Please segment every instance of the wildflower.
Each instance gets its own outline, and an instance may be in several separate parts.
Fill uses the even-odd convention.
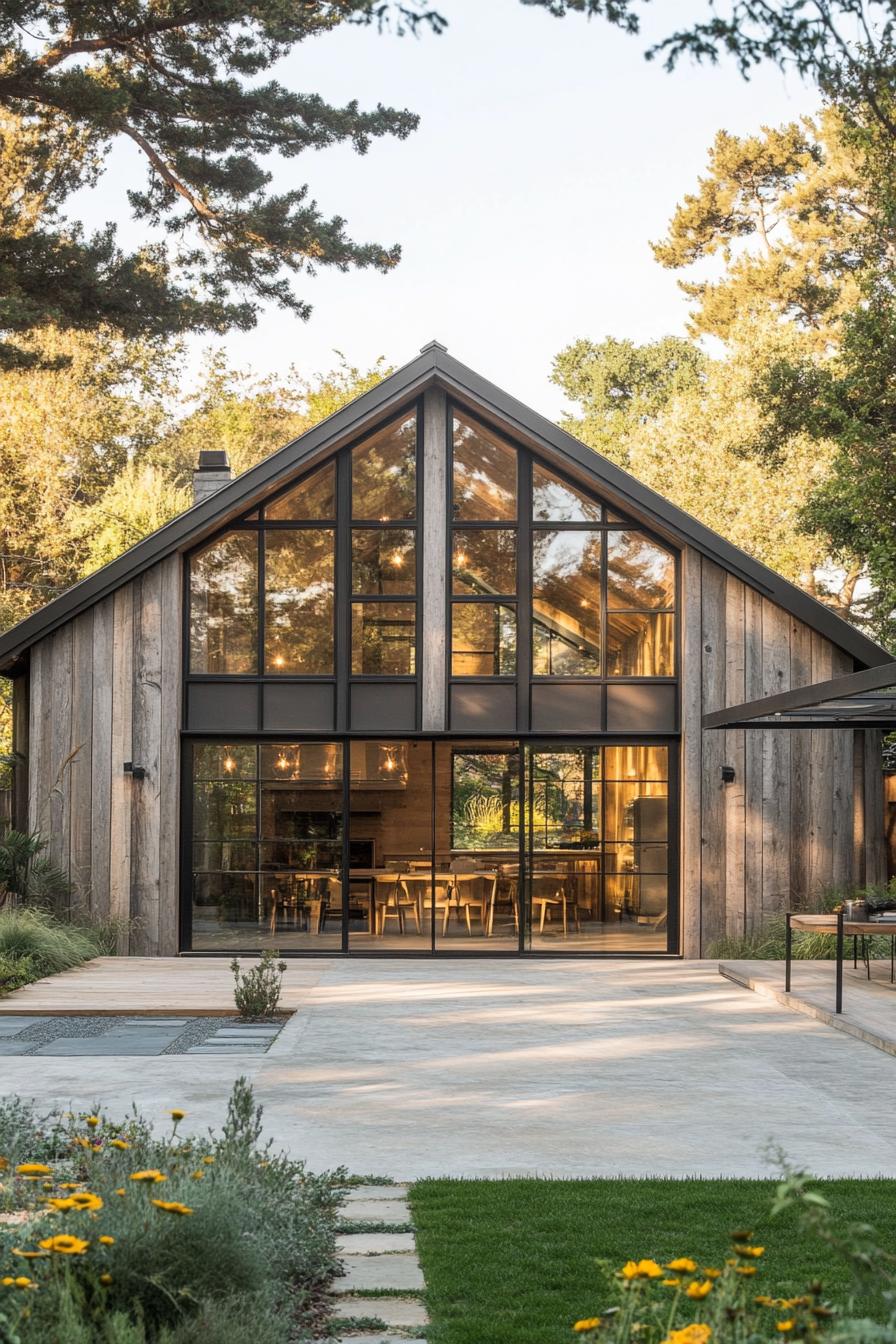
[[[125,1196],[126,1192],[125,1188],[116,1188],[114,1192],[117,1196],[121,1196],[121,1197]]]
[[[694,1281],[689,1284],[686,1290],[686,1295],[690,1298],[700,1300],[704,1299],[709,1294],[712,1289],[713,1285],[709,1279],[702,1281]]]
[[[594,1317],[592,1318],[584,1318],[574,1323],[573,1330],[575,1332],[581,1333],[595,1329],[600,1325],[601,1317]]]
[[[639,1278],[663,1278],[663,1272],[659,1265],[653,1260],[647,1259],[642,1259],[637,1262],[631,1260],[622,1268],[621,1273],[624,1278],[628,1280]]]
[[[154,1199],[149,1202],[163,1211],[180,1215],[190,1215],[194,1212],[193,1209],[179,1202],[173,1201],[170,1202]]]
[[[779,1332],[784,1333],[791,1331],[794,1327],[795,1323],[794,1319],[789,1319],[776,1322],[776,1328]]]
[[[170,1113],[172,1120],[176,1123],[185,1118],[186,1112],[180,1109],[172,1109]]]
[[[11,1276],[4,1276],[0,1282],[4,1286],[12,1286],[14,1283],[14,1278]]]
[[[697,1270],[697,1265],[695,1261],[687,1257],[680,1257],[666,1264],[666,1268],[678,1272],[692,1273]]]
[[[703,1277],[714,1280],[720,1277],[722,1271],[716,1268],[710,1267],[705,1267],[699,1272]]]
[[[215,1160],[214,1156],[209,1155],[205,1155],[202,1159],[203,1164],[208,1165],[214,1164]]]
[[[205,1172],[201,1169],[198,1169],[191,1174],[193,1180],[202,1180],[205,1176]]]
[[[104,1234],[99,1236],[98,1240],[100,1244],[111,1246],[111,1245],[115,1244],[115,1238],[106,1234]]]
[[[671,1330],[668,1336],[662,1340],[660,1344],[707,1344],[712,1336],[712,1328],[704,1323],[694,1323],[681,1328]]]
[[[130,1148],[130,1143],[120,1138],[114,1138],[109,1141],[109,1146],[113,1147],[119,1150],[126,1150]]]
[[[165,1181],[167,1177],[159,1171],[155,1169],[149,1169],[136,1172],[131,1174],[129,1179],[132,1181],[154,1183]]]
[[[37,1163],[24,1163],[18,1165],[15,1170],[17,1175],[24,1176],[43,1176],[51,1174],[51,1168],[45,1164]]]
[[[769,1307],[777,1306],[776,1300],[766,1295],[759,1295],[754,1298],[754,1302],[758,1305]]]
[[[86,1118],[85,1123],[92,1128],[96,1128],[100,1123],[100,1118],[95,1115],[91,1115]]]
[[[73,1144],[86,1149],[92,1147],[91,1140],[83,1136],[75,1136],[72,1140]]]
[[[83,1254],[88,1248],[89,1242],[73,1235],[61,1234],[44,1239],[38,1243],[42,1249],[59,1254],[74,1255]]]
[[[75,1207],[71,1197],[60,1197],[46,1200],[47,1204],[59,1211],[63,1212],[68,1211]]]
[[[739,1256],[751,1258],[760,1258],[764,1253],[765,1247],[760,1247],[741,1244],[734,1244],[733,1249]]]
[[[112,1274],[105,1272],[99,1275],[99,1283],[104,1286],[109,1286],[112,1282]]]
[[[50,1252],[42,1250],[23,1250],[19,1248],[12,1248],[12,1254],[27,1259],[46,1258]]]
[[[736,1267],[735,1272],[740,1275],[745,1276],[750,1276],[755,1275],[757,1271],[756,1266],[752,1265],[741,1265]]]
[[[682,1283],[680,1277],[669,1277],[662,1280],[662,1286],[678,1286]]]
[[[9,1162],[7,1158],[0,1156],[0,1171],[8,1170]]]
[[[17,1288],[24,1289],[37,1288],[37,1283],[29,1277],[24,1275],[20,1276],[16,1276],[13,1282]]]
[[[41,1188],[46,1191],[51,1191],[54,1187],[52,1181],[45,1181],[41,1183]]]
[[[65,1183],[60,1183],[58,1187],[61,1190],[75,1191],[80,1189],[83,1183],[67,1182]]]

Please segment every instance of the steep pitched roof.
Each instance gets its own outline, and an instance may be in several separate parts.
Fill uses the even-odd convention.
[[[570,473],[596,488],[623,509],[642,516],[675,543],[693,547],[771,599],[868,667],[891,661],[888,653],[835,613],[627,473],[448,354],[442,345],[432,341],[412,360],[375,387],[176,518],[0,636],[0,672],[12,671],[31,645],[171,553],[191,547],[307,465],[321,459],[432,386],[444,390],[517,439],[557,460]]]

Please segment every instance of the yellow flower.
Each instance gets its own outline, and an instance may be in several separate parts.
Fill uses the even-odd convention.
[[[62,1234],[44,1239],[38,1243],[42,1249],[60,1254],[73,1255],[83,1254],[88,1248],[89,1242],[74,1236],[66,1234]]]
[[[125,1196],[126,1192],[125,1188],[118,1188],[113,1192],[118,1196]]]
[[[682,1280],[678,1277],[669,1277],[662,1280],[662,1286],[679,1286]]]
[[[91,1148],[92,1144],[89,1138],[82,1136],[75,1136],[72,1140],[74,1145],[84,1148]]]
[[[722,1272],[722,1271],[716,1268],[708,1267],[704,1267],[700,1272],[704,1278],[715,1279],[719,1278]]]
[[[68,1190],[72,1191],[80,1189],[83,1183],[65,1182],[67,1183],[60,1183],[58,1188],[62,1190]]]
[[[688,1273],[692,1273],[697,1269],[697,1265],[695,1261],[687,1257],[679,1257],[672,1261],[667,1263],[666,1268],[675,1271]]]
[[[9,1166],[9,1162],[7,1158],[0,1156],[0,1171],[3,1171],[7,1170]]]
[[[673,1329],[665,1339],[660,1344],[707,1344],[712,1336],[712,1328],[704,1323],[695,1323],[678,1329]]]
[[[51,1191],[54,1187],[52,1181],[45,1181],[41,1183],[41,1188],[46,1191]]]
[[[631,1260],[622,1268],[621,1273],[624,1278],[629,1280],[637,1278],[663,1278],[663,1272],[659,1265],[653,1260],[647,1259],[642,1259],[637,1262]]]
[[[793,1319],[776,1322],[776,1329],[782,1333],[788,1332],[793,1329],[795,1322]]]
[[[99,1283],[104,1286],[109,1286],[112,1282],[112,1274],[105,1272],[99,1276]]]
[[[13,1281],[16,1287],[21,1289],[38,1288],[36,1282],[27,1276],[17,1276]]]
[[[42,1176],[51,1174],[51,1168],[46,1165],[38,1163],[23,1163],[16,1166],[16,1174],[23,1176]]]
[[[50,1252],[43,1250],[24,1250],[17,1248],[12,1248],[12,1254],[27,1259],[46,1258]]]
[[[130,1143],[120,1138],[114,1138],[109,1141],[109,1146],[113,1147],[120,1150],[126,1150],[130,1148]]]
[[[163,1211],[180,1215],[189,1215],[193,1213],[193,1209],[179,1202],[172,1201],[170,1202],[154,1199],[149,1202]]]
[[[0,1282],[4,1286],[12,1286],[14,1283],[14,1278],[11,1276],[4,1276]]]
[[[98,1240],[100,1244],[112,1246],[111,1245],[115,1244],[115,1238],[106,1234],[104,1234],[99,1236]]]
[[[573,1327],[573,1331],[581,1333],[595,1329],[600,1325],[601,1318],[597,1317],[582,1319],[576,1322]]]
[[[755,1258],[761,1257],[764,1253],[765,1248],[741,1244],[735,1244],[732,1249],[739,1255],[744,1257]]]
[[[204,1179],[205,1173],[202,1169],[198,1169],[192,1173],[192,1179],[197,1180]]]
[[[150,1169],[132,1173],[129,1178],[131,1181],[156,1183],[164,1181],[168,1178],[159,1171],[155,1169]]]
[[[85,1123],[92,1128],[96,1128],[100,1123],[100,1118],[95,1115],[91,1115],[86,1118]]]
[[[709,1294],[712,1289],[713,1285],[709,1279],[702,1281],[695,1281],[689,1284],[686,1290],[686,1295],[690,1298],[699,1300],[704,1298]]]
[[[210,1165],[214,1164],[215,1160],[214,1156],[208,1155],[202,1157],[202,1162],[206,1165]]]
[[[742,1266],[737,1266],[735,1272],[743,1276],[750,1276],[755,1275],[757,1271],[756,1266],[750,1265],[740,1265]]]
[[[170,1112],[171,1118],[176,1122],[178,1122],[184,1118],[185,1118],[186,1112],[180,1109],[172,1109]]]
[[[59,1211],[67,1211],[75,1207],[71,1197],[60,1197],[46,1200],[47,1204]]]

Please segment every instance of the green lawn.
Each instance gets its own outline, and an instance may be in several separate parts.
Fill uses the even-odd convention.
[[[756,1291],[784,1296],[803,1289],[808,1281],[821,1278],[832,1301],[844,1303],[850,1291],[848,1271],[824,1246],[797,1235],[796,1216],[790,1212],[773,1220],[768,1213],[775,1182],[739,1180],[536,1180],[470,1181],[426,1180],[412,1187],[410,1199],[433,1324],[430,1337],[434,1344],[570,1344],[572,1321],[596,1314],[606,1302],[596,1258],[608,1258],[617,1268],[630,1258],[652,1257],[661,1261],[683,1254],[716,1266],[724,1261],[730,1231],[748,1226],[767,1249],[755,1281]],[[866,1221],[876,1227],[880,1246],[896,1249],[896,1180],[818,1182],[844,1225]],[[863,1303],[861,1314],[878,1314],[874,1303]]]

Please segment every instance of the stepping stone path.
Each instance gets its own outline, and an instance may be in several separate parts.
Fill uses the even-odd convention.
[[[249,1023],[234,1024],[228,1022],[201,1043],[189,1048],[185,1053],[192,1055],[226,1055],[238,1053],[263,1053],[281,1030],[282,1024]]]
[[[346,1275],[336,1281],[337,1301],[332,1314],[344,1322],[341,1335],[333,1344],[398,1344],[402,1341],[424,1338],[428,1317],[419,1295],[426,1288],[412,1232],[357,1231],[338,1236],[338,1250]],[[402,1185],[357,1186],[346,1194],[339,1213],[347,1223],[406,1224],[411,1221],[406,1186]],[[383,1297],[368,1295],[374,1290],[388,1290],[408,1295]],[[382,1321],[385,1328],[371,1330],[369,1322],[373,1317]],[[360,1322],[355,1331],[348,1322],[353,1320]]]

